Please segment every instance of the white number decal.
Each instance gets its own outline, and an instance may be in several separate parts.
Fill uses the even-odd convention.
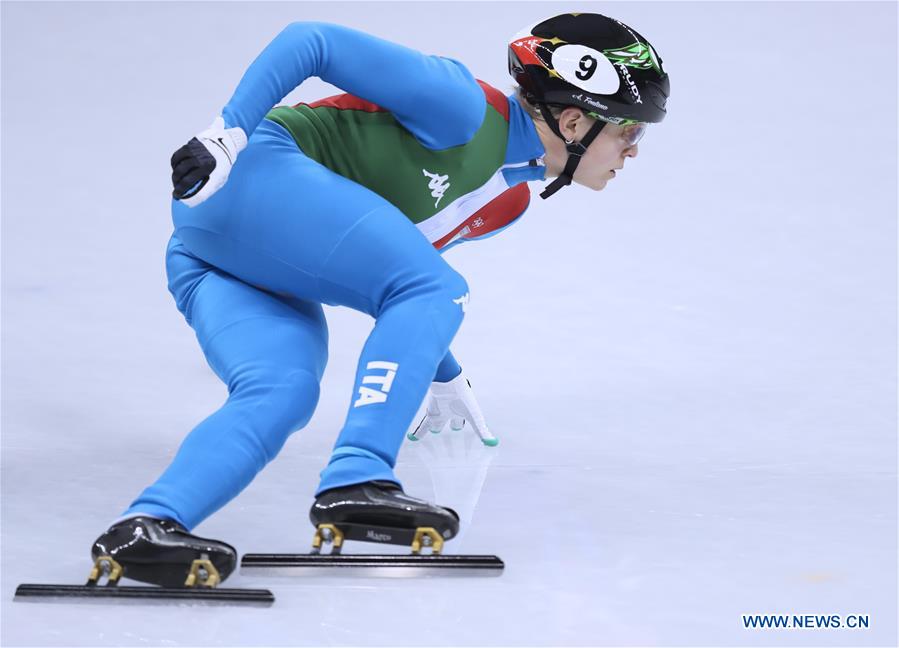
[[[582,45],[567,44],[559,47],[552,53],[552,64],[557,73],[566,81],[590,93],[611,95],[618,91],[620,84],[620,77],[610,61],[600,52]]]

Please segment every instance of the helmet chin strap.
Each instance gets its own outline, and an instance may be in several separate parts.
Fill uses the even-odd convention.
[[[546,123],[557,136],[564,141],[568,156],[563,172],[540,193],[541,198],[546,199],[563,187],[571,184],[575,171],[578,166],[582,156],[592,142],[604,127],[606,122],[597,119],[590,129],[580,142],[569,141],[561,134],[558,123],[547,104],[538,102],[537,106]]]

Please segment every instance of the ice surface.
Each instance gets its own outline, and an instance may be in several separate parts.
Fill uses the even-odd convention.
[[[575,8],[614,14],[650,38],[665,60],[673,85],[668,121],[649,130],[636,157],[602,194],[571,187],[544,203],[536,195],[528,215],[497,238],[458,247],[446,255],[473,288],[467,319],[453,347],[501,444],[490,450],[455,432],[405,445],[398,470],[409,492],[459,508],[468,524],[448,551],[501,554],[508,570],[498,579],[261,579],[238,575],[228,585],[270,587],[279,599],[271,609],[26,604],[11,601],[18,582],[83,582],[92,540],[165,466],[185,433],[226,396],[165,289],[163,253],[170,232],[168,159],[174,149],[212,120],[261,46],[292,19],[337,21],[467,63],[477,76],[506,90],[505,38],[551,11],[547,4],[230,3],[2,3],[2,642],[4,646],[367,645],[895,645],[897,640],[896,413],[896,4],[887,3],[581,3]],[[233,543],[243,552],[303,551],[312,537],[306,514],[319,472],[347,409],[356,356],[372,323],[358,313],[328,308],[332,348],[318,413],[244,494],[197,529]],[[868,630],[744,630],[742,613],[871,614]],[[330,89],[312,79],[289,99],[317,99]]]

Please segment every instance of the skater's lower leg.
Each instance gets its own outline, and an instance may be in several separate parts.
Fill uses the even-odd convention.
[[[449,346],[464,317],[463,304],[467,301],[468,287],[464,279],[448,266],[405,278],[387,293],[373,329],[360,355],[349,411],[327,467],[322,473],[317,495],[329,489],[375,480],[399,482],[393,472],[400,446],[417,410],[448,351]]]
[[[420,549],[420,534],[424,532],[433,549],[439,551],[442,543],[458,534],[459,518],[454,511],[405,495],[393,471],[402,440],[438,368],[445,360],[450,342],[462,322],[468,287],[459,275],[448,270],[438,274],[421,276],[419,280],[398,285],[385,301],[360,357],[350,410],[328,465],[323,473],[309,519],[320,530],[316,537],[317,547],[323,530],[348,539],[410,545],[415,553]]]
[[[305,372],[295,372],[274,384],[241,386],[230,397],[224,406],[197,426],[186,438],[166,471],[133,502],[125,514],[143,513],[177,522],[187,529],[191,529],[240,493],[263,467],[276,456],[289,435],[308,421],[319,395],[318,378]]]

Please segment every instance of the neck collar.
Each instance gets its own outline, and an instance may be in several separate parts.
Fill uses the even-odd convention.
[[[511,186],[525,182],[545,179],[545,168],[544,163],[545,149],[537,133],[533,120],[519,103],[513,94],[507,96],[509,107],[509,134],[503,172],[507,182]]]

